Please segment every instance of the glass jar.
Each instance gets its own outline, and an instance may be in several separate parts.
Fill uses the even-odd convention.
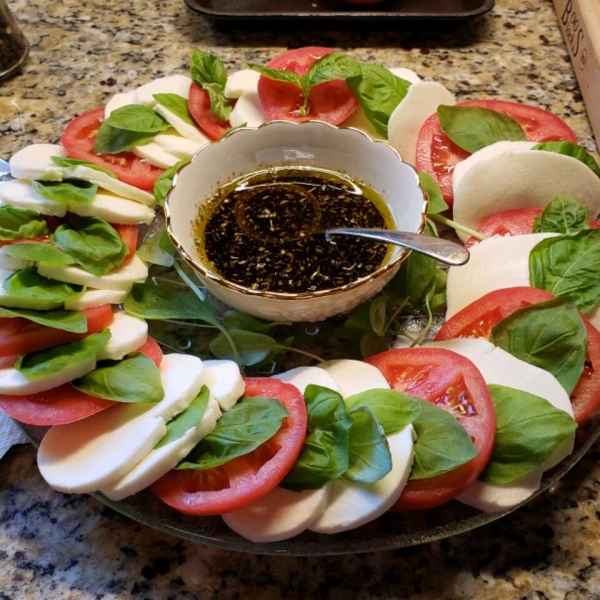
[[[7,5],[5,0],[0,0],[0,80],[7,78],[15,73],[22,65],[28,56],[29,50],[29,44],[17,24]]]

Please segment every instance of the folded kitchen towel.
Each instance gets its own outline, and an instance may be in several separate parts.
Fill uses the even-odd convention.
[[[0,411],[0,459],[4,456],[9,449],[14,445],[25,443],[29,440],[25,435],[12,420],[12,419],[1,410]]]

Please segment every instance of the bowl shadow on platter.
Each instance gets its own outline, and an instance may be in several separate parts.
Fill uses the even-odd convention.
[[[513,509],[499,513],[484,513],[455,501],[435,509],[403,513],[389,513],[358,529],[334,535],[323,535],[307,532],[285,541],[263,544],[254,543],[240,537],[226,526],[220,517],[195,517],[181,514],[171,509],[147,490],[121,501],[111,501],[98,492],[90,495],[117,512],[135,521],[166,533],[197,543],[223,549],[266,555],[319,556],[353,554],[410,547],[439,540],[470,531],[502,518],[546,492],[551,493],[553,487],[585,454],[600,435],[600,415],[596,415],[593,419],[578,428],[573,453],[544,476],[540,489],[530,498]],[[47,428],[19,424],[36,448]]]

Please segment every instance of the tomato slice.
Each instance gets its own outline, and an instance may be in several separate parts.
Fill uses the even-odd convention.
[[[70,158],[84,160],[107,169],[114,173],[119,180],[123,182],[147,191],[152,192],[156,180],[165,170],[149,164],[131,152],[123,152],[115,154],[99,154],[94,151],[94,146],[97,132],[104,118],[104,108],[102,107],[84,113],[71,121],[66,127],[61,138],[61,142]]]
[[[28,396],[18,396],[0,395],[0,409],[4,410],[9,416],[22,423],[40,426],[49,426],[65,424],[77,421],[92,415],[113,405],[114,401],[97,398],[80,391],[70,384],[65,384],[57,388]],[[162,353],[156,341],[149,337],[147,341],[138,351],[148,356],[159,366],[162,359]]]
[[[443,349],[414,348],[388,350],[365,360],[377,367],[394,390],[421,398],[446,410],[454,415],[470,436],[478,454],[469,462],[451,471],[429,479],[409,481],[392,511],[432,508],[453,499],[473,483],[484,469],[491,455],[495,439],[496,421],[492,400],[483,377],[472,362],[459,354]]]
[[[443,132],[435,112],[424,123],[419,133],[416,151],[416,168],[429,174],[435,179],[442,192],[447,203],[452,207],[453,197],[452,175],[455,165],[471,154],[455,144]],[[528,141],[539,142],[566,140],[577,144],[577,139],[574,133],[568,125],[558,117],[547,111],[538,107],[518,103],[498,100],[470,100],[455,104],[458,106],[477,106],[493,110],[508,115],[520,123]]]
[[[129,262],[134,257],[137,248],[138,234],[138,229],[136,225],[112,224],[112,227],[117,231],[123,242],[128,248],[128,254],[124,259],[122,264]]]
[[[200,130],[208,137],[213,140],[218,140],[231,128],[231,124],[227,121],[222,120],[212,112],[208,93],[201,87],[194,83],[190,87],[188,104],[190,113]]]
[[[299,110],[303,103],[303,96],[301,90],[296,86],[290,83],[273,80],[261,75],[258,84],[258,92],[261,104],[266,116],[270,121],[279,119],[295,121],[304,121],[314,119],[318,119],[337,125],[350,116],[358,107],[358,101],[349,87],[343,80],[337,80],[321,83],[312,87],[309,93],[308,114],[301,117]],[[305,47],[287,51],[271,60],[266,66],[276,69],[291,71],[299,75],[305,75],[316,60],[335,51],[331,48],[319,47]]]
[[[436,341],[458,338],[477,337],[489,338],[493,327],[518,309],[555,298],[553,294],[540,289],[528,287],[513,287],[490,292],[461,310],[442,326],[436,336]],[[574,417],[578,424],[584,423],[600,409],[600,333],[586,317],[580,313],[581,318],[587,330],[588,344],[585,368],[570,398],[574,413]]]
[[[250,396],[262,396],[278,399],[290,412],[277,434],[250,454],[234,459],[220,467],[204,470],[172,470],[151,486],[152,491],[166,504],[183,513],[204,516],[217,515],[241,509],[274,489],[291,469],[300,453],[306,435],[307,421],[306,407],[302,394],[292,385],[270,378],[246,378],[245,395]]]

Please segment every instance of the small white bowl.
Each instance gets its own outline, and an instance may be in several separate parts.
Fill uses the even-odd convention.
[[[170,237],[184,260],[201,276],[210,292],[230,306],[251,315],[268,320],[301,321],[319,321],[336,314],[347,312],[377,294],[395,274],[408,251],[396,246],[385,264],[369,275],[340,287],[298,294],[253,290],[226,280],[212,269],[198,254],[195,247],[192,226],[198,215],[200,206],[221,186],[235,178],[263,167],[285,165],[312,165],[329,168],[353,176],[375,189],[386,202],[393,216],[398,230],[420,233],[424,228],[428,199],[420,187],[418,176],[413,167],[402,162],[396,151],[385,142],[376,142],[361,131],[350,128],[342,129],[320,121],[303,122],[271,121],[257,128],[244,128],[233,131],[222,140],[203,146],[175,176],[174,185],[165,202],[166,226]]]

